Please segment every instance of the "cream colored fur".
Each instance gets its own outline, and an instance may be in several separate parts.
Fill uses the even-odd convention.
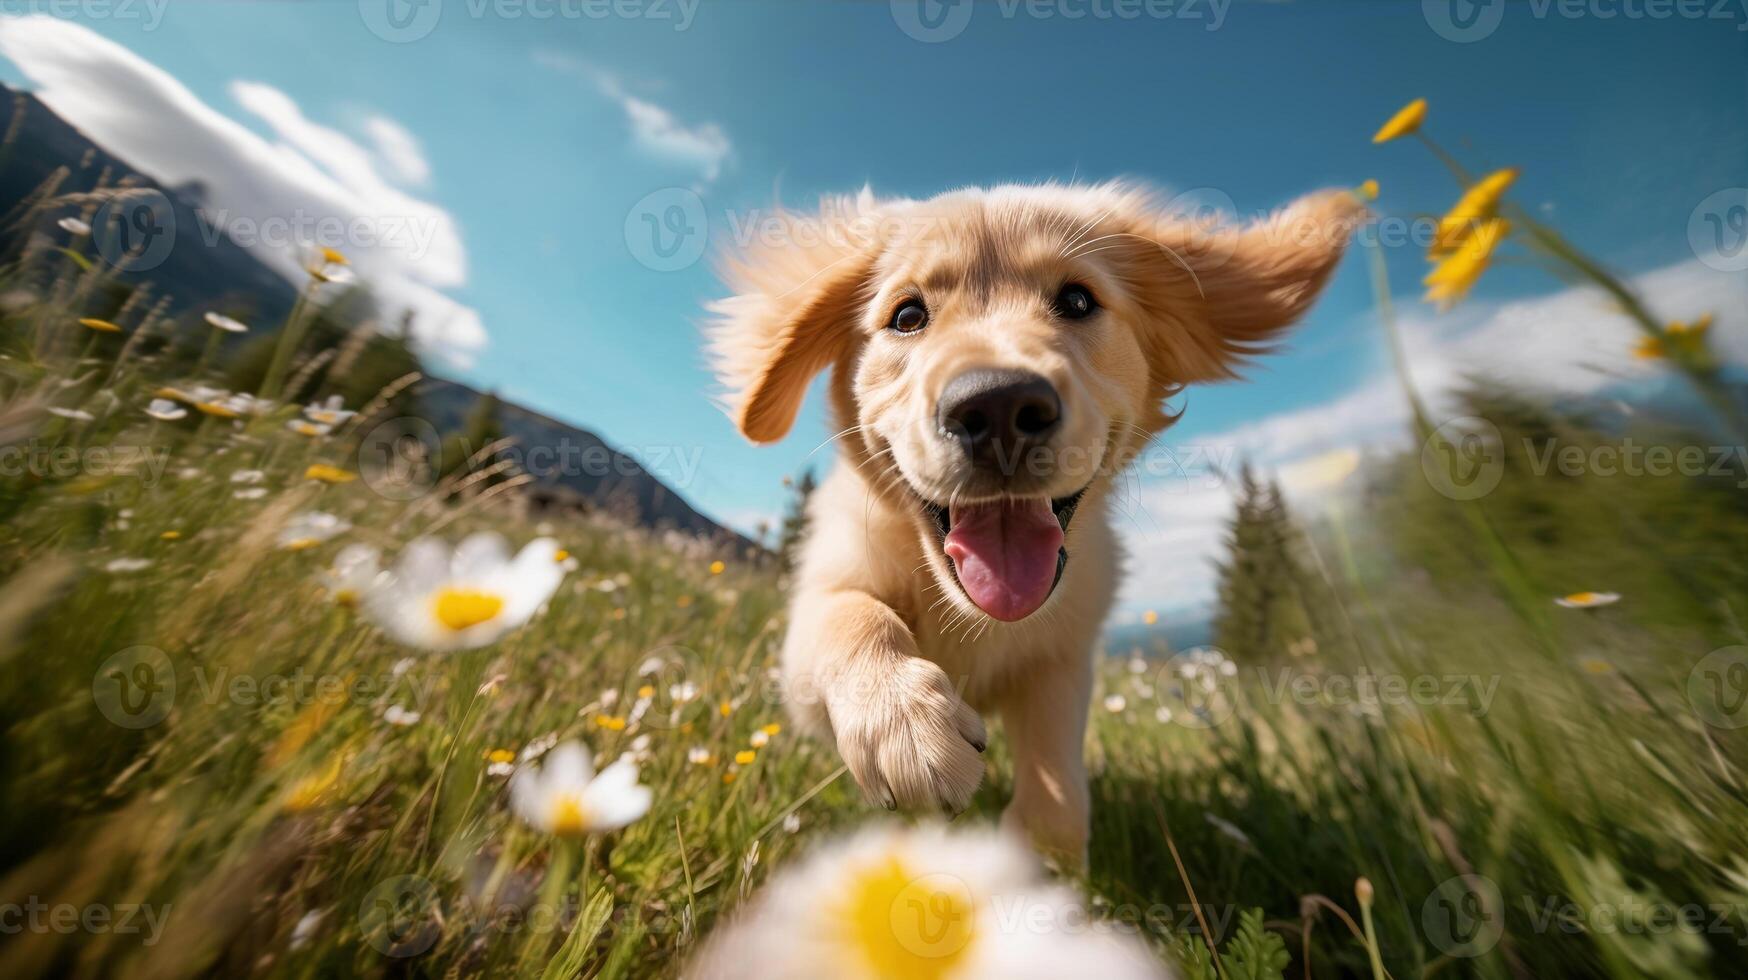
[[[1334,267],[1363,208],[1348,192],[1322,192],[1250,226],[1211,228],[1164,213],[1147,193],[1126,184],[1014,186],[952,192],[928,201],[877,201],[869,194],[826,202],[817,216],[785,215],[781,229],[728,260],[723,276],[735,295],[714,304],[709,343],[735,423],[755,442],[774,442],[789,431],[813,376],[831,368],[830,403],[841,461],[813,496],[808,537],[796,573],[782,668],[792,713],[806,728],[834,742],[867,797],[886,806],[963,810],[983,778],[984,712],[999,712],[1015,763],[1014,794],[1005,816],[1047,853],[1075,862],[1084,855],[1090,817],[1082,752],[1097,635],[1115,594],[1122,551],[1106,515],[1121,467],[1172,421],[1163,402],[1187,384],[1226,379],[1306,310]],[[969,499],[976,477],[935,422],[936,399],[961,371],[986,368],[1023,369],[1047,377],[1062,396],[1064,422],[1050,445],[1050,466],[1018,476],[1013,495],[1084,496],[1066,536],[1069,559],[1060,584],[1042,609],[1017,624],[986,617],[960,590],[918,498],[940,504]],[[1088,286],[1102,308],[1093,318],[1069,322],[1051,315],[1050,300],[1066,281]],[[919,296],[931,311],[928,326],[913,336],[886,329],[893,308]]]

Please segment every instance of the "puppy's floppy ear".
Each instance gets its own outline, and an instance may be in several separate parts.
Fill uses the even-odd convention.
[[[811,378],[855,350],[856,324],[869,287],[875,248],[864,226],[860,231],[853,223],[867,218],[871,199],[865,194],[859,201],[827,202],[819,218],[784,214],[761,230],[761,242],[724,261],[721,277],[736,294],[709,305],[714,317],[706,327],[713,369],[727,390],[724,405],[742,434],[755,443],[775,442],[787,434],[796,418]]]
[[[1188,220],[1171,218],[1144,221],[1136,233],[1158,246],[1134,245],[1125,256],[1135,267],[1125,270],[1151,323],[1143,344],[1156,385],[1168,394],[1189,383],[1233,379],[1248,358],[1267,351],[1282,331],[1307,311],[1339,261],[1356,225],[1366,213],[1363,203],[1350,191],[1324,191],[1304,197],[1274,215],[1243,227],[1214,229]]]

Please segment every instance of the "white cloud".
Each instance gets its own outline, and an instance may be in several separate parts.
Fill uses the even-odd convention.
[[[1412,298],[1398,299],[1399,324],[1415,384],[1438,422],[1448,408],[1450,392],[1469,375],[1521,387],[1581,394],[1668,371],[1666,366],[1633,358],[1629,352],[1642,334],[1598,289],[1575,287],[1528,299],[1494,303],[1472,302],[1444,316],[1434,316]],[[1365,450],[1407,446],[1410,415],[1400,381],[1384,358],[1382,368],[1332,401],[1266,416],[1226,431],[1193,440],[1212,460],[1248,459],[1277,477],[1291,497],[1315,507],[1340,485]],[[1225,524],[1234,509],[1230,489],[1194,476],[1144,485],[1130,509],[1135,523],[1128,530],[1132,568],[1121,599],[1123,609],[1174,608],[1211,602],[1216,587],[1216,562],[1223,556]],[[1631,283],[1650,309],[1670,319],[1692,319],[1710,310],[1719,316],[1711,334],[1715,351],[1734,364],[1748,363],[1748,280],[1689,261],[1649,272]]]
[[[551,70],[586,78],[605,96],[619,105],[631,129],[633,145],[650,157],[669,164],[697,171],[703,183],[711,183],[720,175],[723,165],[732,153],[732,143],[725,131],[713,122],[687,127],[668,109],[630,93],[616,75],[561,53],[537,50],[535,62]]]
[[[403,126],[391,119],[381,116],[372,116],[364,122],[366,134],[371,138],[378,156],[398,179],[411,184],[422,185],[430,180],[431,168],[416,137]]]
[[[441,292],[466,282],[467,256],[453,218],[440,207],[395,189],[378,171],[369,151],[342,133],[309,120],[289,95],[257,82],[232,82],[231,96],[272,130],[274,143],[203,102],[170,74],[84,27],[47,16],[6,17],[0,50],[34,85],[41,101],[106,149],[168,186],[198,183],[206,191],[202,207],[207,218],[289,278],[301,282],[301,238],[336,247],[347,254],[391,316],[406,308],[416,313],[415,334],[425,351],[463,364],[487,342],[478,313]]]

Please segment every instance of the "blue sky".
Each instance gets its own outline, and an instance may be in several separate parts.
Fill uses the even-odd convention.
[[[1387,215],[1443,211],[1457,194],[1447,174],[1412,142],[1372,146],[1372,130],[1410,97],[1431,101],[1428,129],[1474,167],[1521,166],[1515,196],[1641,285],[1676,318],[1722,303],[1719,338],[1741,337],[1743,272],[1708,265],[1689,240],[1690,220],[1711,194],[1748,183],[1748,13],[1732,5],[1718,18],[1630,18],[1615,0],[1594,0],[1572,18],[1545,4],[1511,4],[1486,36],[1462,44],[1440,34],[1440,3],[1317,2],[1156,5],[1176,17],[1114,17],[1121,0],[978,3],[954,37],[927,43],[905,33],[906,10],[884,2],[620,0],[621,17],[588,0],[426,0],[403,44],[379,37],[383,0],[294,3],[135,1],[131,13],[75,20],[79,33],[0,20],[0,79],[40,89],[57,110],[145,170],[227,165],[180,156],[219,139],[253,162],[272,152],[287,176],[269,194],[252,178],[221,181],[239,211],[284,208],[303,189],[421,221],[436,241],[375,265],[428,320],[450,317],[432,339],[462,355],[450,373],[596,431],[632,452],[672,446],[701,448],[698,478],[681,490],[702,510],[744,527],[782,508],[781,484],[829,434],[816,398],[786,442],[763,450],[745,444],[712,404],[696,331],[702,302],[720,294],[706,258],[677,269],[651,268],[638,202],[698,200],[712,237],[725,240],[780,200],[793,206],[869,184],[880,194],[926,196],[964,184],[1133,177],[1173,190],[1212,188],[1249,215],[1308,190],[1378,179]],[[1348,261],[1291,346],[1240,384],[1193,390],[1170,443],[1254,456],[1314,493],[1328,453],[1360,451],[1402,437],[1362,260]],[[1424,262],[1416,247],[1385,250],[1423,382],[1433,387],[1462,370],[1516,370],[1525,382],[1590,390],[1597,361],[1630,372],[1622,334],[1597,302],[1528,267],[1495,267],[1468,304],[1441,318],[1412,299]],[[1126,512],[1142,553],[1124,612],[1202,601],[1225,495],[1205,482],[1143,477]],[[170,78],[136,84],[137,60]],[[153,142],[185,125],[201,137]],[[126,50],[92,45],[87,30]]]

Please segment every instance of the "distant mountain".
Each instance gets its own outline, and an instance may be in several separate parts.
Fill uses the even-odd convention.
[[[17,220],[16,207],[63,166],[69,171],[55,189],[55,196],[87,194],[105,180],[110,187],[131,174],[135,187],[154,193],[149,214],[129,213],[136,234],[147,234],[159,227],[173,235],[166,248],[147,247],[151,267],[116,273],[121,281],[136,285],[150,282],[160,295],[172,296],[171,313],[221,308],[229,312],[249,311],[249,323],[283,323],[296,298],[297,287],[245,249],[202,224],[203,189],[197,184],[167,188],[98,146],[31,95],[0,85],[0,133],[8,134],[0,155],[0,219]],[[763,548],[708,519],[637,460],[615,449],[594,433],[506,401],[498,412],[504,433],[516,440],[516,451],[538,478],[533,492],[545,503],[609,510],[643,526],[720,537],[754,553]],[[417,387],[418,411],[441,433],[457,432],[480,393],[462,383],[429,376]],[[89,205],[73,203],[41,213],[30,227],[0,227],[0,255],[11,249],[29,233],[51,231],[57,218],[85,215]]]
[[[9,213],[63,166],[69,171],[54,191],[57,196],[88,194],[105,178],[111,186],[131,174],[142,193],[134,205],[114,207],[114,213],[129,225],[127,232],[142,249],[139,271],[129,271],[125,265],[116,274],[121,281],[134,284],[151,281],[162,295],[172,296],[170,312],[221,307],[248,316],[251,322],[281,322],[296,299],[296,289],[279,274],[223,235],[203,227],[199,186],[177,189],[166,188],[98,146],[31,95],[0,85],[0,131],[9,137],[0,152],[0,217],[17,218]],[[51,227],[57,218],[81,216],[89,210],[85,204],[72,203],[44,214],[37,228],[0,228],[5,235]],[[154,235],[167,235],[162,244],[149,243]]]
[[[507,401],[500,404],[498,420],[505,436],[517,440],[513,453],[523,469],[538,478],[538,486],[560,498],[571,497],[590,506],[627,514],[644,526],[673,529],[690,533],[722,536],[748,549],[761,550],[756,544],[700,515],[681,495],[647,470],[641,461],[612,447],[593,433]],[[440,432],[461,431],[469,411],[482,393],[460,382],[431,377],[416,387],[420,414]],[[676,474],[683,471],[678,461],[651,460],[652,465],[667,466],[672,461]]]

